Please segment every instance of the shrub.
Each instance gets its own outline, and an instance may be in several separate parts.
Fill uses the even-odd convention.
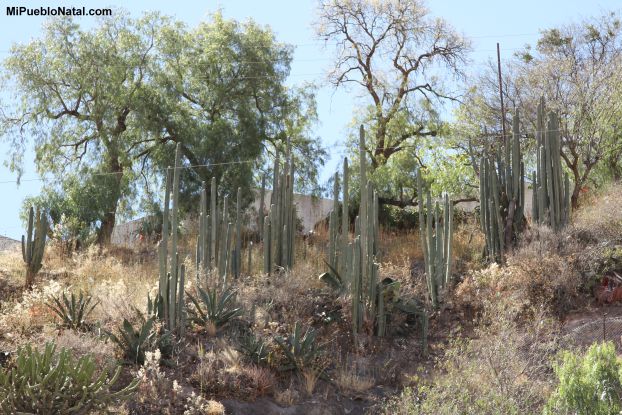
[[[2,413],[66,414],[75,413],[89,413],[94,410],[103,409],[115,402],[128,399],[138,385],[138,381],[134,381],[127,386],[115,392],[111,392],[111,387],[117,382],[121,368],[117,367],[112,377],[105,371],[98,375],[95,372],[95,364],[92,356],[85,356],[75,361],[68,350],[63,348],[58,355],[55,355],[56,344],[47,343],[43,354],[28,345],[18,350],[16,360],[8,370],[0,370],[0,409]]]
[[[551,380],[550,361],[559,345],[552,336],[556,327],[555,322],[540,320],[531,327],[518,327],[512,323],[509,316],[504,316],[500,310],[495,313],[496,321],[491,321],[490,325],[476,330],[473,339],[457,339],[450,342],[439,359],[436,375],[429,382],[413,375],[409,380],[412,386],[385,404],[379,413],[387,415],[451,415],[455,414],[504,415],[541,413],[549,393]]]
[[[562,352],[561,362],[554,366],[555,373],[559,379],[559,385],[550,398],[544,410],[544,414],[610,415],[619,414],[622,409],[622,403],[621,363],[617,358],[614,344],[608,341],[607,343],[595,344],[590,347],[583,357],[569,351]]]

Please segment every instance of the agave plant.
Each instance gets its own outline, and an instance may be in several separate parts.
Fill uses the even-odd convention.
[[[91,305],[92,297],[88,295],[85,296],[81,291],[78,298],[72,291],[69,299],[65,293],[60,296],[51,296],[46,304],[60,319],[64,327],[77,330],[84,328],[86,324],[86,319],[88,316],[98,304],[98,301]]]
[[[287,363],[280,368],[281,371],[295,370],[301,371],[314,366],[324,346],[317,344],[316,339],[317,334],[315,330],[310,327],[303,333],[300,323],[296,321],[293,333],[285,338],[276,336],[275,341],[283,352],[285,356]]]
[[[123,353],[124,359],[129,363],[138,364],[142,365],[145,360],[145,352],[149,347],[157,333],[153,329],[155,318],[152,316],[145,320],[143,319],[141,326],[136,328],[126,319],[124,319],[122,327],[120,327],[118,336],[109,331],[104,331],[110,339],[119,346]]]
[[[31,414],[83,414],[106,409],[111,404],[128,399],[134,392],[138,385],[138,380],[134,380],[124,388],[115,387],[121,368],[117,367],[112,376],[107,371],[97,374],[93,357],[86,355],[75,361],[67,349],[63,349],[55,355],[56,346],[52,343],[47,343],[43,354],[27,345],[18,350],[16,360],[9,370],[0,369],[0,412],[6,414],[26,413]]]
[[[153,300],[151,298],[148,293],[147,304],[147,314],[149,317],[153,316],[158,320],[164,318],[164,300],[160,294],[156,294]]]
[[[344,291],[346,287],[340,274],[331,264],[326,261],[323,262],[330,268],[330,272],[323,273],[319,276],[319,280],[323,282],[327,285],[332,289],[340,293]]]
[[[240,344],[240,351],[244,354],[254,363],[259,365],[268,363],[270,359],[271,354],[269,346],[264,340],[251,334],[250,335],[242,337]]]
[[[242,308],[235,305],[235,291],[229,288],[224,290],[219,295],[216,289],[210,290],[211,289],[204,290],[198,287],[198,299],[188,293],[187,294],[194,305],[194,309],[189,310],[190,315],[189,320],[199,325],[204,326],[211,322],[217,328],[221,327],[226,324],[231,320],[243,314]]]

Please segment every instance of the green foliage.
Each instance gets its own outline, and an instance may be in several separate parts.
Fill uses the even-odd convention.
[[[111,379],[106,371],[97,374],[94,359],[87,355],[75,361],[68,350],[63,348],[60,353],[55,354],[56,346],[52,343],[47,343],[43,354],[27,345],[18,350],[16,359],[8,369],[0,369],[0,411],[6,414],[20,413],[37,414],[83,414],[98,410],[105,410],[109,405],[128,399],[134,392],[138,385],[138,381],[134,380],[127,386],[119,389],[116,385],[121,369],[117,367]]]
[[[241,23],[216,13],[192,29],[173,19],[152,12],[136,19],[119,9],[112,17],[103,17],[99,24],[87,29],[71,19],[53,19],[45,25],[39,38],[13,48],[4,63],[4,85],[16,86],[16,99],[0,111],[0,133],[11,145],[11,168],[21,173],[25,148],[23,137],[31,137],[35,145],[37,169],[46,179],[45,191],[36,202],[50,205],[53,223],[66,225],[69,236],[84,238],[95,230],[99,243],[108,243],[117,214],[129,214],[139,195],[149,201],[159,196],[149,192],[136,192],[137,187],[158,183],[162,170],[173,164],[172,146],[178,142],[184,145],[184,158],[189,164],[202,166],[182,172],[184,186],[180,190],[180,211],[182,215],[195,207],[201,182],[217,176],[221,194],[233,194],[238,187],[242,187],[243,207],[251,201],[255,168],[266,163],[276,148],[283,149],[287,138],[293,143],[293,159],[301,161],[299,187],[313,189],[318,174],[317,167],[325,153],[310,131],[317,118],[314,87],[288,88],[285,83],[290,71],[293,47],[278,41],[271,30],[252,21]]]
[[[189,317],[190,321],[205,327],[209,323],[214,324],[216,328],[222,327],[231,320],[241,315],[243,311],[241,307],[236,306],[235,301],[235,291],[230,288],[225,289],[220,293],[215,289],[208,289],[204,290],[198,286],[198,299],[188,293],[188,297],[194,305],[194,309],[189,309],[190,316]]]
[[[512,59],[508,57],[502,70],[503,75],[504,95],[509,98],[507,108],[514,105],[527,115],[521,127],[525,134],[520,143],[526,151],[532,151],[531,160],[525,159],[533,168],[540,160],[536,160],[538,126],[536,122],[536,112],[541,95],[548,98],[547,105],[559,115],[560,150],[565,170],[569,172],[571,181],[574,185],[570,190],[572,206],[576,208],[581,189],[588,184],[601,184],[603,178],[619,176],[622,150],[619,139],[622,123],[620,102],[621,90],[620,52],[622,43],[622,29],[619,12],[606,12],[600,15],[542,30],[540,38],[534,47],[527,45],[524,51],[517,51]],[[471,82],[473,86],[464,97],[458,111],[458,125],[455,136],[464,154],[471,154],[473,167],[477,170],[476,159],[483,153],[486,137],[498,139],[501,133],[501,116],[498,83],[497,65],[490,65],[478,77]]]
[[[279,368],[283,371],[296,370],[303,371],[301,370],[312,368],[323,350],[323,346],[317,344],[316,338],[317,334],[315,330],[310,327],[303,333],[300,323],[296,322],[292,333],[285,338],[276,336],[275,340],[280,349],[283,353],[287,362]]]
[[[547,403],[544,411],[545,415],[559,414],[594,415],[610,415],[619,414],[622,409],[622,364],[616,354],[615,345],[612,342],[593,344],[583,356],[578,355],[569,351],[564,351],[561,355],[561,361],[553,367],[559,380],[559,384]]]
[[[448,136],[449,132],[446,127],[439,123],[430,127],[439,133],[436,137],[417,137],[401,145],[399,150],[393,154],[382,164],[371,168],[368,174],[383,203],[383,208],[391,205],[401,208],[415,205],[417,194],[416,170],[424,169],[429,182],[429,190],[433,196],[438,196],[445,192],[458,195],[465,198],[475,196],[475,187],[477,183],[477,179],[470,165],[468,156],[464,153],[456,150],[456,142]],[[357,128],[361,122],[369,133],[371,143],[375,141],[374,124],[357,117],[351,124],[351,133],[348,137],[347,144],[352,162],[352,166],[355,170],[359,164]],[[359,177],[352,176],[350,192],[353,201],[358,204],[357,192],[360,186]],[[398,128],[392,128],[387,131],[397,137],[408,125],[402,125]]]
[[[394,2],[384,0],[372,2],[359,0],[321,1],[315,30],[321,38],[339,45],[330,80],[337,86],[355,84],[361,87],[368,99],[369,105],[355,118],[350,150],[356,161],[356,129],[362,124],[370,133],[366,152],[371,160],[371,170],[375,186],[384,204],[389,198],[392,203],[411,205],[415,195],[415,171],[421,164],[421,149],[429,137],[443,136],[443,128],[435,104],[449,98],[449,93],[443,90],[441,77],[450,74],[461,74],[469,42],[441,18],[432,18],[423,3],[415,1]],[[352,188],[363,188],[367,183],[363,182]],[[439,42],[445,46],[439,48]]]
[[[145,353],[149,348],[157,333],[153,330],[154,326],[154,317],[150,317],[141,321],[140,325],[136,328],[125,318],[122,325],[118,330],[118,335],[109,331],[105,331],[109,338],[121,349],[124,358],[127,363],[142,365],[145,360]]]
[[[251,201],[255,164],[245,162],[253,159],[260,165],[269,163],[269,154],[274,154],[276,149],[284,150],[287,136],[292,142],[297,157],[309,184],[317,175],[317,164],[325,153],[311,135],[310,128],[317,119],[314,89],[310,86],[296,89],[285,87],[285,81],[289,75],[293,51],[291,46],[278,41],[270,28],[262,26],[251,20],[240,22],[225,17],[218,11],[192,29],[178,23],[165,26],[159,33],[157,47],[162,70],[153,77],[153,86],[144,97],[147,109],[141,118],[147,130],[169,143],[175,141],[183,143],[185,156],[191,164],[203,166],[182,172],[180,212],[192,211],[201,191],[201,181],[208,183],[213,176],[218,179],[219,195],[234,195],[238,187],[242,188],[242,208]],[[163,146],[151,142],[147,147],[149,159],[162,168],[172,165],[173,159],[169,144]]]
[[[52,296],[46,304],[61,320],[63,326],[75,330],[80,330],[86,326],[86,319],[88,316],[99,303],[98,301],[91,305],[92,297],[89,295],[84,295],[81,290],[78,298],[72,291],[70,298],[70,300],[64,292],[61,296]]]

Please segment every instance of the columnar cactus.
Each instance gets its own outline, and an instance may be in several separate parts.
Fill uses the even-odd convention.
[[[435,204],[435,208],[433,212],[431,197],[429,193],[424,192],[421,174],[420,170],[417,175],[419,221],[421,242],[424,258],[428,290],[433,307],[437,308],[439,304],[439,294],[444,287],[450,283],[451,276],[453,229],[453,205],[450,201],[448,194],[444,194],[443,201],[444,205],[442,219],[438,201]],[[426,211],[424,214],[424,198],[425,200]]]
[[[492,260],[502,262],[505,250],[515,243],[517,235],[521,232],[524,226],[524,165],[520,148],[519,114],[517,110],[513,118],[512,138],[504,141],[504,158],[501,157],[502,150],[498,146],[496,156],[496,162],[486,153],[482,158],[480,164],[480,224],[486,240],[486,256]]]
[[[183,335],[185,327],[186,315],[184,301],[185,273],[185,266],[179,263],[178,244],[178,226],[179,184],[181,165],[181,149],[178,143],[175,154],[175,165],[173,169],[168,167],[165,187],[162,238],[158,245],[159,259],[159,295],[164,304],[164,316],[160,316],[163,320],[166,327],[169,331]],[[169,254],[168,242],[169,228],[169,207],[171,188],[172,187],[172,199],[170,231],[171,235],[171,249]]]
[[[293,268],[295,249],[296,211],[293,189],[294,185],[294,165],[291,153],[291,146],[289,142],[283,170],[280,173],[280,156],[278,150],[275,160],[271,206],[268,214],[264,217],[263,236],[264,272],[270,274],[277,267],[288,269]]]
[[[571,212],[569,182],[568,174],[564,172],[564,179],[562,183],[561,146],[559,128],[559,119],[556,113],[550,112],[545,126],[545,107],[544,98],[541,98],[537,111],[537,129],[536,133],[537,149],[537,167],[532,180],[533,194],[532,220],[536,223],[549,225],[554,231],[558,231],[568,224]]]
[[[33,207],[30,207],[28,221],[27,236],[22,235],[21,243],[23,259],[26,265],[26,286],[31,287],[37,274],[41,268],[45,248],[46,236],[46,232],[48,225],[46,215],[37,207],[36,216]]]
[[[354,239],[350,242],[349,231],[349,171],[347,158],[344,160],[342,181],[341,227],[339,223],[339,179],[335,175],[333,209],[329,217],[329,232],[328,263],[336,285],[349,292],[351,297],[352,315],[352,331],[354,335],[361,333],[364,321],[373,321],[376,335],[381,336],[385,335],[386,321],[386,305],[384,301],[384,289],[378,290],[378,265],[376,261],[378,246],[378,197],[371,183],[367,178],[367,167],[364,130],[361,126],[359,140],[359,148],[361,195],[359,214],[355,220]]]

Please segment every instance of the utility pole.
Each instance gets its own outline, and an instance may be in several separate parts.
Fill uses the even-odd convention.
[[[505,111],[503,94],[502,77],[501,70],[500,47],[499,43],[496,43],[497,49],[498,73],[498,77],[499,89],[501,109],[501,122],[503,138],[503,142],[507,145],[508,138],[506,133],[505,120]]]

